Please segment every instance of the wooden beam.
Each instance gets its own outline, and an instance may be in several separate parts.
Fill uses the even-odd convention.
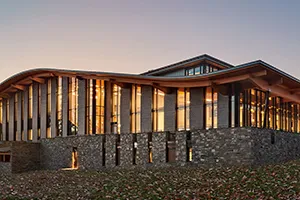
[[[217,84],[223,84],[235,82],[244,80],[248,79],[252,77],[258,77],[267,75],[267,70],[263,70],[258,72],[242,75],[236,76],[223,78],[215,80],[214,82]]]
[[[131,88],[131,85],[133,84],[127,83],[125,83],[113,80],[110,80],[110,82],[117,85],[122,88]]]
[[[282,85],[284,81],[282,77],[281,78],[270,81],[268,81],[269,85],[272,86],[278,85]]]
[[[211,85],[212,83],[212,81],[208,80],[204,80],[206,81],[190,82],[160,82],[159,85],[163,87],[176,87],[180,88],[187,87],[206,87]]]
[[[51,72],[47,72],[49,73],[41,73],[34,76],[35,77],[40,78],[41,77],[45,77],[43,78],[48,77],[55,77],[55,74]]]
[[[152,85],[153,87],[158,89],[162,91],[167,94],[168,94],[172,93],[172,89],[168,87],[163,87],[156,83],[153,83]]]
[[[264,113],[263,120],[263,128],[266,128],[267,117],[267,113],[269,113],[269,100],[270,92],[268,91],[266,92],[265,101]]]
[[[3,98],[9,98],[11,96],[9,94],[5,93],[0,93],[0,97]]]
[[[29,79],[35,82],[37,82],[41,84],[44,84],[45,83],[45,79],[37,77],[33,77],[31,76],[27,78],[29,78]]]
[[[292,88],[294,89],[289,89],[290,93],[293,94],[299,94],[300,92],[300,88]]]
[[[300,96],[296,94],[291,94],[291,92],[282,88],[281,87],[272,85],[270,86],[268,82],[259,78],[250,78],[251,81],[257,86],[263,90],[268,91],[272,94],[274,94],[277,96],[279,96],[288,100],[292,102],[295,102],[300,104]]]
[[[11,87],[12,87],[19,90],[23,91],[27,88],[23,85],[15,84],[12,84]]]

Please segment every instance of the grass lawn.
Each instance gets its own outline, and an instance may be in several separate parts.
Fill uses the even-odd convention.
[[[95,172],[71,171],[39,171],[20,174],[15,174],[11,176],[5,176],[0,174],[0,199],[292,199],[300,199],[300,161],[294,161],[278,165],[271,165],[262,167],[254,168],[241,167],[237,168],[215,168],[211,169],[191,168],[171,168],[144,170],[128,170]]]

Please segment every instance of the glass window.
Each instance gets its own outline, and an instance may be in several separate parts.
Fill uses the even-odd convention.
[[[51,123],[50,125],[51,121],[51,82],[50,78],[47,82],[47,132],[46,136],[47,138],[51,138]]]
[[[18,118],[18,93],[15,93],[14,98],[14,120],[15,122]]]
[[[33,99],[32,101],[33,95],[33,87],[31,84],[29,87],[29,98],[28,96],[29,100],[28,98],[29,106],[28,104],[29,113],[28,111],[29,116],[28,129],[28,140],[32,140],[32,125],[33,109]]]
[[[103,80],[94,80],[90,79],[92,80],[87,80],[87,88],[86,97],[87,101],[86,106],[86,133],[89,134],[102,134],[104,133],[104,129],[105,103],[105,84]]]
[[[190,76],[194,75],[194,69],[192,68],[188,70],[188,75]]]
[[[218,126],[218,112],[217,108],[218,104],[218,94],[217,92],[213,92],[213,128],[217,128]]]
[[[235,95],[231,95],[231,127],[235,127]]]
[[[131,94],[132,92],[131,103],[131,132],[134,133],[139,133],[141,130],[141,87],[136,85],[132,85],[132,89]]]
[[[177,130],[181,131],[182,130],[189,130],[190,128],[189,116],[190,106],[190,93],[188,89],[187,89],[182,88],[177,90]]]
[[[69,78],[69,84],[68,88],[69,92],[69,111],[68,132],[69,135],[76,135],[78,132],[78,79],[73,77],[71,78]]]
[[[212,96],[212,89],[211,87],[207,87],[206,89],[205,98],[206,116],[206,127],[207,129],[212,128],[213,124],[213,118],[212,113],[213,115],[212,109],[212,105],[213,101]]]
[[[113,87],[112,107],[112,132],[120,134],[120,130],[121,126],[120,121],[120,113],[121,95],[121,87],[117,86],[119,85],[114,84]]]
[[[201,74],[200,73],[200,67],[201,66],[195,68],[195,75]]]
[[[2,101],[0,101],[0,124],[2,124],[3,120],[2,113],[3,115],[3,109],[2,111],[3,107]]]
[[[58,77],[57,82],[57,96],[56,94],[57,98],[57,136],[62,136],[62,77]]]
[[[153,97],[153,131],[157,132],[158,131],[163,131],[164,129],[164,95],[165,95],[161,90],[154,88]]]
[[[2,100],[0,100],[0,127],[2,127],[3,119],[2,115],[3,113],[3,107]],[[0,141],[3,141],[3,133],[1,128],[0,131]]]
[[[250,101],[251,109],[251,125],[252,127],[256,127],[256,118],[257,116],[256,111],[257,111],[256,107],[257,105],[256,98],[257,94],[256,96],[256,90],[252,89],[251,92],[251,103]]]
[[[200,74],[204,74],[205,73],[204,70],[204,66],[202,64],[200,67]]]
[[[103,134],[104,132],[104,125],[105,107],[105,93],[104,80],[96,80],[95,93],[96,93],[95,97],[96,105],[96,134]]]

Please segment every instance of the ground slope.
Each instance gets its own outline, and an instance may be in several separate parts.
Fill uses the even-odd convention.
[[[172,168],[145,170],[130,170],[98,172],[62,171],[39,171],[8,176],[0,175],[0,199],[292,199],[300,199],[300,161],[294,161],[278,165],[273,165],[256,168],[249,168],[245,167],[235,168],[216,168],[212,169],[190,168]]]

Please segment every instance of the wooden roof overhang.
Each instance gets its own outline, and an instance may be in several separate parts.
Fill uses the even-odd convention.
[[[0,84],[0,97],[7,98],[12,94],[18,91],[23,90],[30,84],[33,82],[45,83],[45,80],[52,77],[60,76],[75,77],[83,79],[100,79],[113,82],[123,87],[126,87],[131,84],[150,85],[162,90],[167,93],[173,88],[179,88],[186,87],[188,88],[197,87],[216,86],[236,82],[251,84],[254,87],[259,88],[265,91],[269,91],[272,95],[284,97],[286,101],[290,101],[300,103],[300,81],[297,79],[275,68],[261,61],[256,61],[247,64],[221,70],[206,74],[192,76],[178,77],[167,77],[138,75],[115,73],[82,71],[55,69],[35,69],[22,72],[11,77]]]

